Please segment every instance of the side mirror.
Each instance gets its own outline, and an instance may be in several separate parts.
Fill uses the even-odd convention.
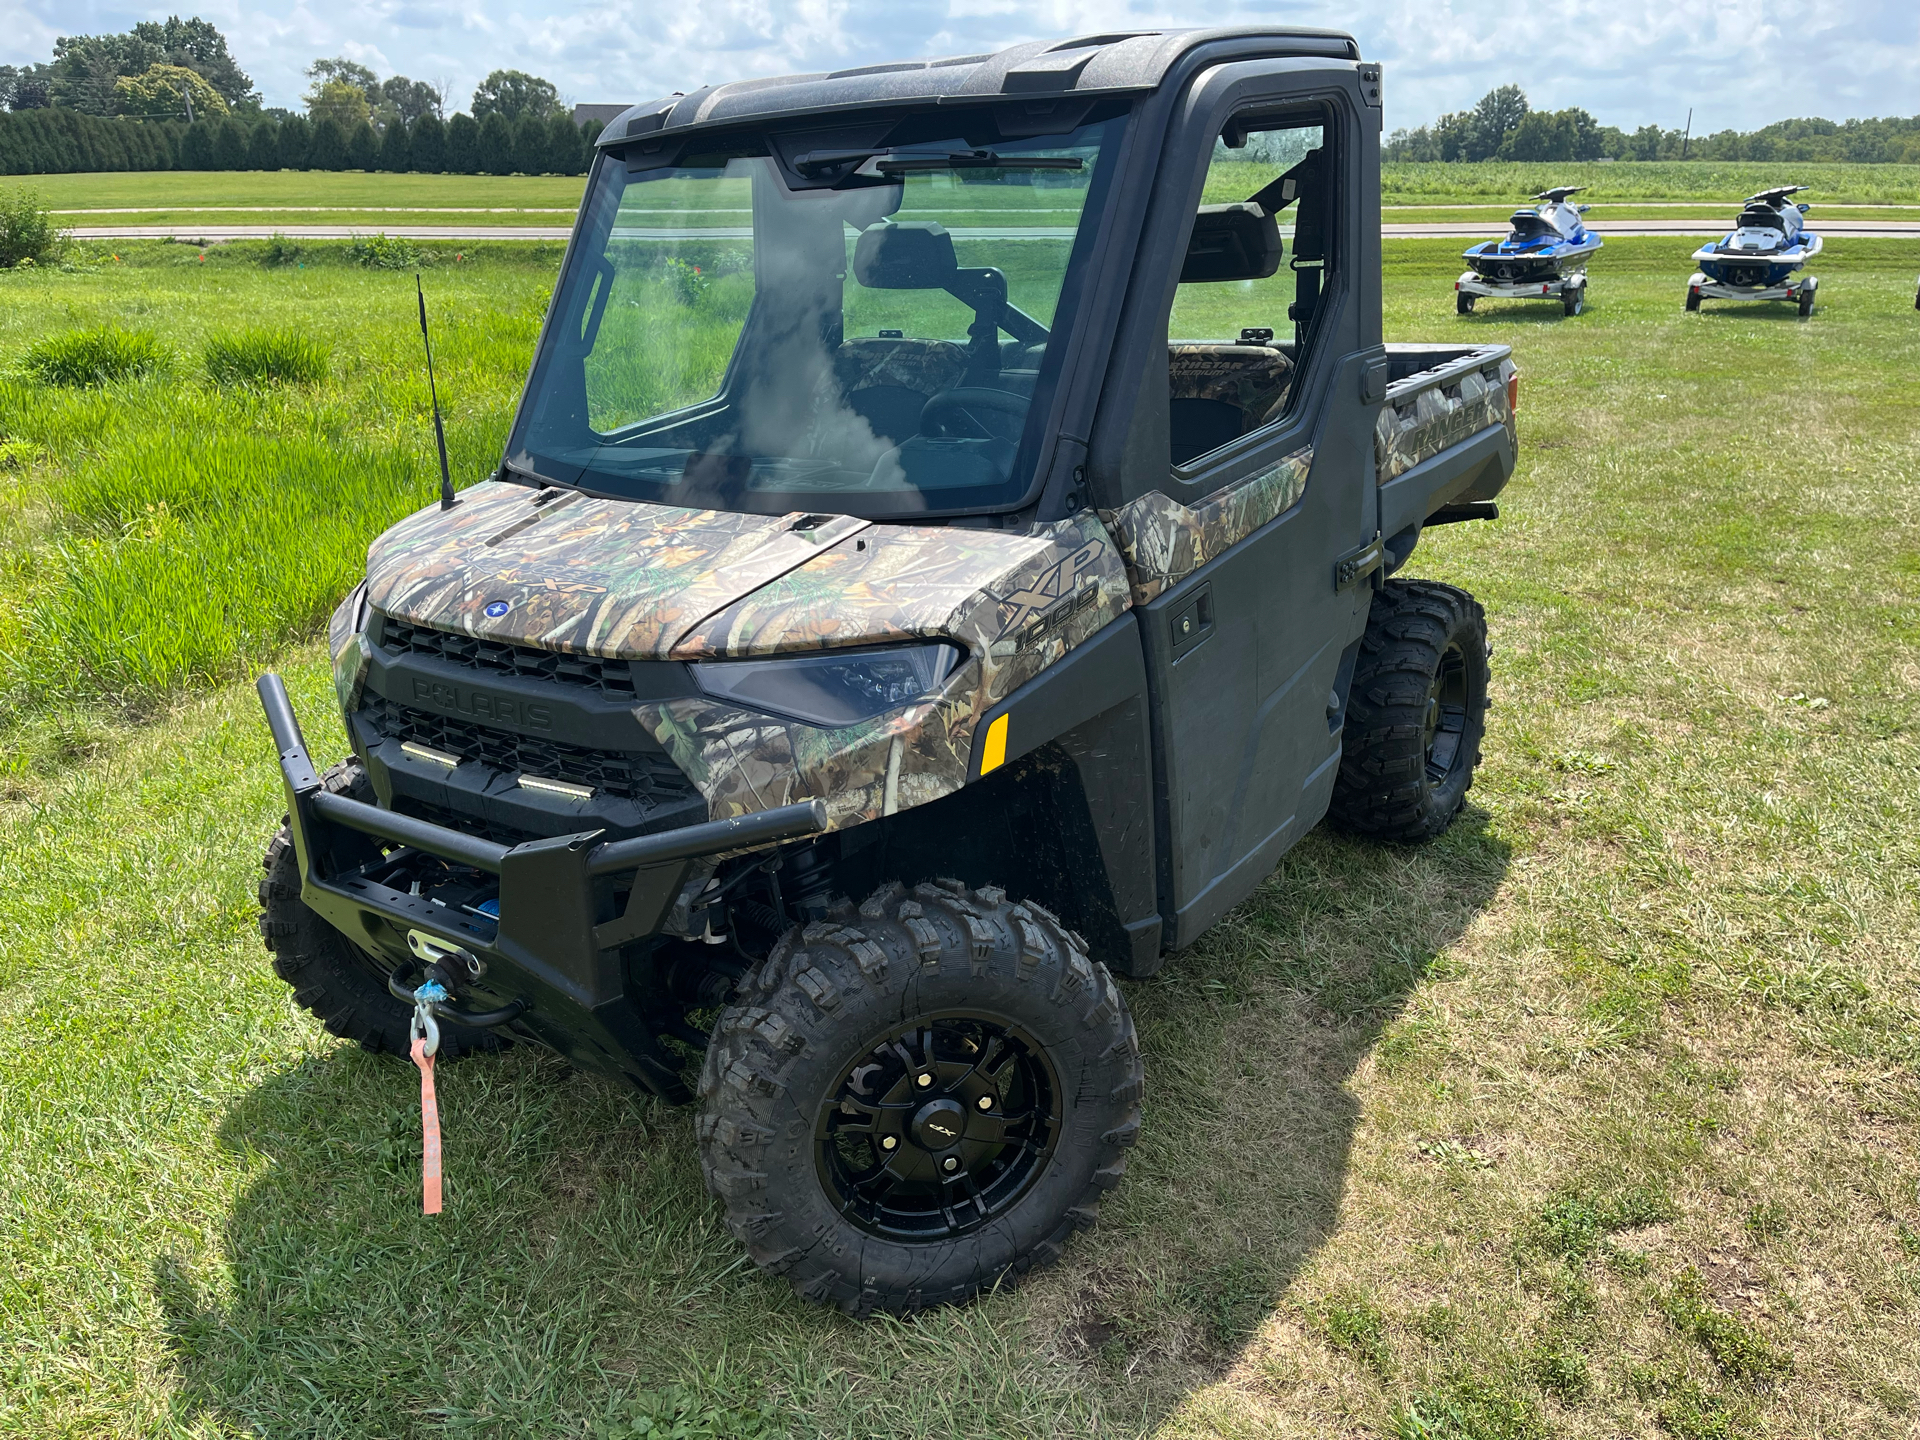
[[[1254,201],[1201,207],[1195,221],[1180,275],[1180,283],[1262,279],[1276,274],[1282,260],[1282,242],[1275,217]]]
[[[864,287],[878,289],[949,289],[959,282],[959,269],[951,235],[938,222],[882,222],[863,231],[856,244],[852,268],[855,279]]]

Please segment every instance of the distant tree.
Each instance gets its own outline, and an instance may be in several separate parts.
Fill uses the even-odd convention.
[[[316,122],[324,118],[333,120],[345,133],[368,120],[371,108],[364,91],[347,80],[327,79],[318,82],[306,97],[310,118]]]
[[[436,114],[428,113],[420,117],[412,127],[410,136],[412,144],[411,167],[414,171],[424,173],[438,173],[448,169],[446,128]]]
[[[187,170],[204,171],[215,169],[215,131],[217,122],[201,118],[185,129],[181,144],[180,168]]]
[[[229,52],[227,39],[214,25],[196,16],[184,21],[174,15],[163,22],[142,22],[133,27],[132,36],[162,51],[166,63],[192,69],[201,75],[231,108],[258,102],[251,79],[241,70]]]
[[[412,166],[412,149],[407,125],[396,117],[381,133],[377,165],[380,170],[392,173],[406,173]]]
[[[537,175],[548,172],[550,151],[547,118],[528,114],[513,124],[512,169],[522,174]]]
[[[376,74],[368,67],[342,57],[317,59],[308,66],[304,73],[315,84],[310,88],[309,96],[329,83],[338,82],[350,85],[365,96],[370,106],[380,99],[380,85]]]
[[[214,118],[228,114],[229,108],[224,98],[196,71],[184,67],[157,63],[138,76],[121,76],[116,83],[118,113],[144,119],[187,119],[189,101],[193,118]]]
[[[545,169],[557,175],[577,175],[583,173],[586,167],[587,150],[581,129],[574,124],[569,116],[558,113],[547,122],[546,158]]]
[[[49,67],[34,67],[35,73],[22,72],[14,83],[13,90],[8,102],[9,109],[17,113],[50,107],[52,103],[50,79],[42,72]]]
[[[410,126],[426,115],[442,116],[444,98],[439,90],[427,82],[411,80],[403,76],[394,76],[380,83],[378,89],[379,99],[394,110],[402,121]]]
[[[518,70],[494,70],[474,92],[471,109],[474,117],[483,122],[489,115],[497,113],[511,123],[531,114],[543,120],[561,110],[557,89],[551,82]]]
[[[605,129],[605,122],[597,119],[589,119],[582,127],[583,139],[590,158],[599,137]]]
[[[481,142],[480,127],[473,117],[464,113],[457,113],[447,122],[445,168],[449,173],[466,174],[480,173],[481,168]]]
[[[1518,85],[1504,85],[1491,90],[1477,102],[1470,114],[1464,138],[1465,160],[1478,161],[1494,158],[1510,133],[1520,124],[1530,109],[1526,96]]]
[[[214,133],[213,168],[224,172],[248,169],[249,147],[249,135],[246,127],[235,118],[228,116],[219,121]]]
[[[277,146],[280,167],[292,170],[307,169],[313,129],[306,117],[293,113],[278,126]]]
[[[347,168],[347,136],[340,123],[331,116],[323,116],[313,121],[307,168],[316,171],[339,171]]]
[[[379,141],[369,121],[363,120],[348,133],[346,148],[346,168],[370,172],[376,168],[379,154]]]
[[[282,168],[279,150],[280,125],[269,120],[253,126],[249,137],[247,169],[274,173]]]
[[[500,176],[510,174],[514,167],[514,128],[498,110],[488,113],[480,123],[477,151],[477,171]]]

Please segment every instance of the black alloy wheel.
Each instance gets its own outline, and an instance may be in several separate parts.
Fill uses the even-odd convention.
[[[935,1016],[883,1036],[849,1067],[822,1105],[815,1133],[818,1176],[846,1219],[870,1234],[922,1241],[958,1238],[1005,1210],[1032,1187],[1052,1158],[1062,1123],[1059,1083],[1043,1050],[1032,1037],[1000,1017],[964,1012]]]
[[[1426,774],[1430,785],[1444,786],[1462,759],[1462,740],[1466,732],[1471,694],[1465,655],[1457,638],[1446,645],[1428,688],[1423,725],[1423,744]]]
[[[884,886],[857,906],[842,901],[823,920],[792,928],[744,979],[716,1022],[701,1075],[698,1134],[707,1186],[724,1204],[729,1228],[765,1270],[785,1277],[802,1297],[861,1316],[961,1303],[1058,1259],[1072,1231],[1094,1223],[1100,1198],[1120,1182],[1140,1125],[1143,1071],[1132,1019],[1113,977],[1049,911],[992,887],[942,880]]]

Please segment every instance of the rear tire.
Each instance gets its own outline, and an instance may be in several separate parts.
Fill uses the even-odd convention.
[[[1457,292],[1456,298],[1457,315],[1467,315],[1473,313],[1476,296],[1462,292]]]
[[[1685,301],[1685,309],[1690,312],[1699,311],[1701,304],[1701,297],[1698,291],[1690,287],[1687,293]]]
[[[1564,288],[1562,296],[1565,316],[1570,317],[1581,315],[1584,305],[1584,292],[1585,286],[1581,285]]]
[[[1814,309],[1815,293],[1813,288],[1809,286],[1801,289],[1798,299],[1798,313],[1801,318],[1810,317]]]
[[[790,930],[743,982],[716,1024],[701,1077],[698,1134],[706,1183],[725,1206],[727,1223],[762,1268],[786,1277],[801,1297],[861,1316],[959,1303],[1057,1259],[1072,1230],[1092,1224],[1101,1195],[1119,1183],[1138,1132],[1143,1073],[1133,1021],[1113,978],[1049,912],[994,890],[943,882],[884,886],[857,909],[845,904],[827,920]]]
[[[1328,817],[1337,828],[1378,840],[1421,842],[1442,834],[1462,806],[1481,754],[1489,675],[1487,630],[1483,607],[1466,591],[1428,580],[1389,580],[1374,599],[1351,686],[1343,735],[1343,754]]]
[[[409,1056],[409,1027],[412,1010],[388,991],[380,964],[301,901],[299,871],[290,831],[284,823],[263,857],[264,876],[259,885],[260,931],[277,975],[294,989],[294,1001],[317,1017],[331,1034],[352,1041],[370,1053]],[[496,1032],[442,1023],[438,1062],[447,1062],[475,1052],[503,1049],[511,1042]],[[371,803],[375,794],[358,760],[350,759],[332,766],[321,779],[328,792]]]

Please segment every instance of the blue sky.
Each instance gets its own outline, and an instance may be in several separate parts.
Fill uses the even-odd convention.
[[[1279,22],[1349,29],[1368,56],[1386,62],[1390,127],[1415,124],[1470,103],[1494,84],[1520,82],[1536,106],[1585,105],[1607,124],[1680,126],[1692,105],[1696,132],[1752,127],[1789,116],[1850,117],[1920,113],[1920,5],[1908,0],[1608,0],[1367,0],[1250,3],[1246,0],[690,0],[610,4],[600,0],[294,0],[224,0],[196,7],[142,7],[82,0],[8,0],[13,19],[0,36],[0,64],[46,59],[56,35],[117,30],[185,8],[218,24],[270,104],[295,105],[306,83],[300,72],[314,57],[344,54],[386,74],[444,82],[452,108],[464,108],[477,81],[493,67],[519,68],[549,77],[571,101],[634,101],[731,79],[992,49],[1024,39],[1172,25]]]

